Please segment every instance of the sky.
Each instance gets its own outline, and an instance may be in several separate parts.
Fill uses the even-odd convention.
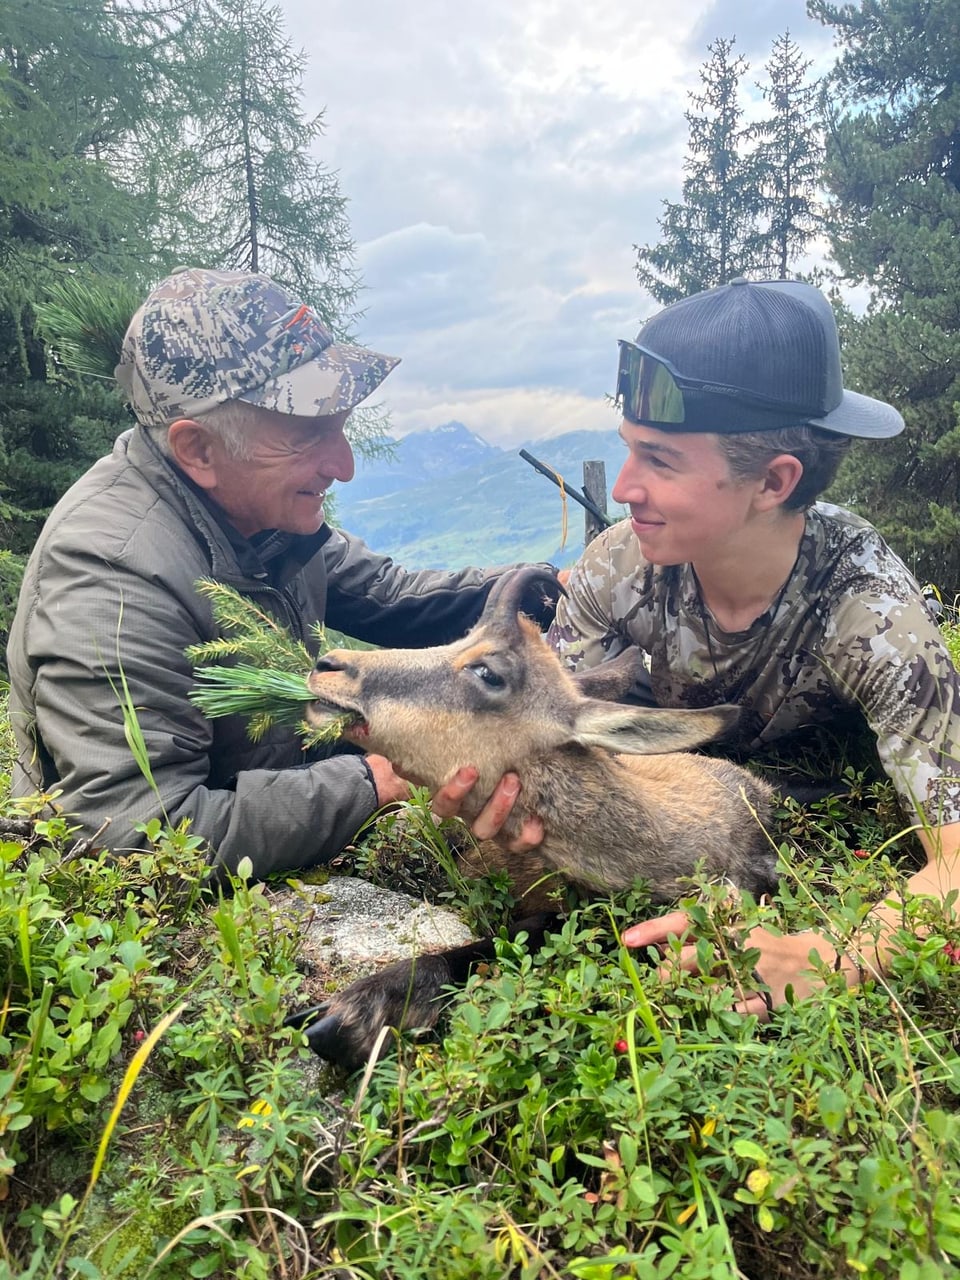
[[[617,421],[604,396],[614,389],[617,338],[630,337],[659,306],[635,281],[635,244],[656,243],[662,201],[679,199],[687,137],[686,112],[711,40],[731,36],[752,67],[743,84],[759,79],[774,38],[787,29],[817,70],[830,62],[832,33],[807,17],[803,0],[554,0],[280,0],[289,38],[306,53],[305,108],[324,112],[325,134],[314,152],[338,177],[349,211],[363,287],[359,337],[372,348],[403,357],[382,387],[394,435],[458,420],[501,448],[582,428],[611,429]]]

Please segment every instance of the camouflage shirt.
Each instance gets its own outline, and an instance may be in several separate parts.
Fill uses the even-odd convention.
[[[635,644],[648,654],[653,697],[660,706],[693,707],[732,701],[742,706],[738,748],[751,755],[802,731],[850,723],[851,715],[872,730],[882,766],[907,808],[935,826],[960,821],[960,680],[911,574],[869,523],[838,507],[820,503],[809,510],[796,564],[781,596],[746,632],[723,632],[706,612],[690,565],[659,567],[645,561],[628,520],[611,527],[592,542],[571,574],[568,599],[562,600],[548,638],[569,667],[594,666]]]

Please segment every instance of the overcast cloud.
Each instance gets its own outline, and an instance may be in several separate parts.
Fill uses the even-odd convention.
[[[787,28],[807,55],[821,64],[829,57],[830,33],[806,18],[804,0],[650,0],[642,7],[619,0],[459,0],[324,0],[280,0],[290,35],[307,53],[306,99],[309,110],[325,110],[326,134],[318,155],[341,177],[364,281],[362,340],[404,360],[382,389],[397,434],[458,418],[492,443],[508,445],[577,428],[612,425],[602,396],[612,389],[617,337],[630,336],[657,305],[635,282],[633,244],[656,241],[661,200],[678,198],[687,133],[684,112],[711,39],[733,36],[759,79],[773,39]]]

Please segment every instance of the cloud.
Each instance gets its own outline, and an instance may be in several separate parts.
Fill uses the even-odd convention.
[[[399,430],[458,418],[493,442],[547,434],[561,418],[571,426],[607,423],[602,397],[611,387],[618,337],[631,336],[656,304],[637,287],[633,245],[656,242],[662,200],[678,198],[687,138],[685,110],[710,38],[732,34],[757,66],[786,25],[801,46],[824,49],[824,29],[806,18],[802,0],[651,0],[643,7],[625,7],[621,0],[486,0],[483,5],[453,5],[446,0],[324,0],[280,0],[292,40],[305,48],[308,64],[304,87],[309,110],[325,109],[326,132],[317,153],[338,175],[349,206],[364,281],[362,339],[404,359],[383,390]]]

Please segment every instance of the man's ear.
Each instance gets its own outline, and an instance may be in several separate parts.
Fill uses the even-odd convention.
[[[168,428],[168,442],[173,459],[181,470],[203,489],[212,489],[217,485],[215,437],[202,424],[190,419],[178,419]]]
[[[803,474],[803,466],[799,459],[791,454],[784,453],[775,457],[767,464],[763,480],[757,494],[757,500],[762,509],[767,510],[772,509],[785,503],[800,482]]]

